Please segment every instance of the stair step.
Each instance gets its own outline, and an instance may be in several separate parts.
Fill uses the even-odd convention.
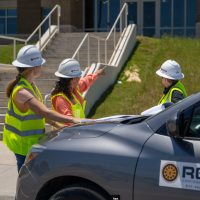
[[[3,114],[0,114],[0,123],[4,123],[5,121],[5,116],[7,115]]]
[[[0,92],[0,100],[3,99],[7,99],[8,101],[8,99],[5,94],[5,92]],[[41,94],[44,100],[45,95],[50,93],[41,93]],[[1,104],[0,106],[1,108]]]
[[[6,107],[8,104],[8,99],[0,99],[0,106],[2,107]]]
[[[0,80],[3,79],[14,79],[16,77],[17,73],[0,73]],[[45,72],[41,74],[39,78],[40,79],[54,79],[55,77],[55,75],[51,73]],[[36,80],[38,79],[37,77]]]
[[[46,59],[49,58],[60,58],[64,59],[72,57],[72,56],[71,54],[63,53],[47,53],[49,54],[44,54],[44,56]],[[95,53],[91,53],[90,56],[90,57],[94,59],[98,59],[98,53],[96,52]],[[81,53],[79,54],[79,58],[83,58],[87,59],[87,54],[88,56],[87,52],[85,53]],[[105,53],[100,53],[100,57],[103,58],[105,58]],[[111,57],[112,54],[111,53],[106,55],[109,57]]]
[[[0,131],[0,141],[4,140],[3,139],[3,131]]]
[[[7,110],[7,106],[5,107],[0,107],[0,114],[6,114]]]
[[[37,85],[37,86],[42,85],[54,85],[57,80],[55,76],[55,79],[36,79],[35,81]],[[12,79],[1,79],[1,85],[5,87]]]

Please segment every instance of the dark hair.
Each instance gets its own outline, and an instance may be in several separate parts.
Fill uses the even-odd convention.
[[[55,83],[55,86],[51,93],[52,96],[60,92],[62,92],[69,97],[71,96],[70,85],[70,83],[73,78],[63,78],[59,77],[58,81]]]
[[[18,83],[21,77],[23,77],[27,76],[31,73],[34,68],[35,67],[31,67],[25,68],[17,67],[17,69],[19,73],[11,82],[10,81],[6,87],[6,97],[9,98],[10,98],[11,93],[16,84]]]
[[[180,80],[175,80],[167,79],[168,83],[172,84],[179,81]]]

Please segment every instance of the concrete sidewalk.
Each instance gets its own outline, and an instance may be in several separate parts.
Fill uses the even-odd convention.
[[[6,146],[1,140],[0,142],[0,200],[13,200],[15,199],[16,185],[17,176],[18,176],[17,170],[16,159],[14,155]]]

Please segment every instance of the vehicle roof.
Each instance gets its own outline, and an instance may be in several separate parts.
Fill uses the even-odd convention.
[[[173,113],[181,109],[185,110],[186,109],[200,101],[200,92],[194,94],[179,102],[159,113],[158,114],[151,117],[146,120],[147,123],[154,132],[157,132],[159,128],[165,124],[166,123],[166,119]]]

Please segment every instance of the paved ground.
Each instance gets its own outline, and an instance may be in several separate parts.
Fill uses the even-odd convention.
[[[1,141],[0,142],[0,200],[14,200],[16,187],[16,182],[18,173],[17,172],[16,160],[14,155],[11,151],[7,149],[6,145]]]

